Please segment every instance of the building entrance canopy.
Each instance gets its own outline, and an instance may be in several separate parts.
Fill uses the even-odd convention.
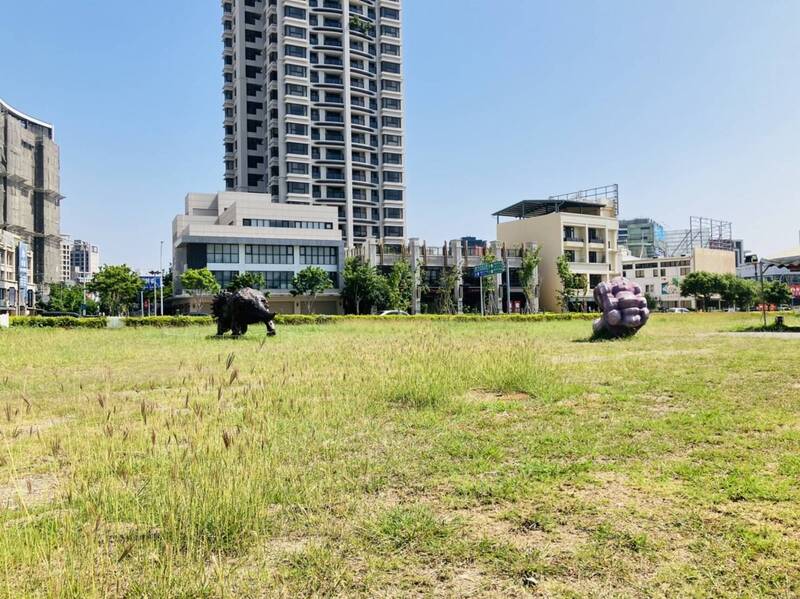
[[[766,264],[785,267],[794,272],[800,272],[800,246],[795,247],[780,253],[773,257],[766,258],[762,261]]]

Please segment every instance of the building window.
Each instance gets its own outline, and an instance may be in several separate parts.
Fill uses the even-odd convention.
[[[304,155],[307,156],[308,154],[308,144],[295,143],[291,142],[286,144],[288,154]]]
[[[383,192],[384,200],[389,201],[403,201],[403,190],[385,189]]]
[[[296,57],[305,58],[306,56],[306,48],[300,46],[296,46],[289,44],[285,44],[285,56],[292,56]]]
[[[308,174],[309,170],[309,165],[306,163],[295,162],[287,161],[286,165],[288,174],[297,174],[304,175]]]
[[[400,32],[399,28],[386,25],[381,25],[381,35],[389,37],[400,38]]]
[[[381,82],[381,89],[385,91],[397,92],[401,92],[402,86],[401,82],[392,80],[383,79]]]
[[[306,86],[299,85],[293,84],[286,84],[286,95],[305,97],[307,96],[307,90]]]
[[[390,8],[385,7],[381,7],[380,13],[381,17],[388,18],[396,20],[400,20],[400,14],[398,10]]]
[[[308,127],[307,125],[289,122],[286,122],[286,133],[291,135],[295,135],[304,136],[308,135]]]
[[[382,98],[382,108],[386,109],[401,110],[401,100],[393,98]]]
[[[305,20],[306,16],[306,10],[292,6],[286,5],[284,11],[284,15],[287,17]]]
[[[309,183],[304,183],[288,181],[287,184],[287,193],[292,194],[309,194]]]
[[[397,153],[393,153],[383,152],[383,162],[387,164],[398,164],[396,165],[402,164],[402,155]]]
[[[292,37],[300,39],[306,39],[306,29],[304,28],[291,25],[285,25],[285,35],[288,37]]]
[[[253,245],[249,244],[245,246],[245,262],[248,264],[294,264],[294,259],[293,246],[283,245]]]
[[[384,171],[384,182],[391,183],[402,183],[402,172],[394,171]]]
[[[292,64],[285,64],[285,74],[288,76],[292,76],[304,78],[306,77],[307,73],[306,67],[301,66]]]
[[[300,264],[307,265],[338,265],[339,261],[339,251],[337,247],[314,246],[300,246]]]
[[[207,263],[239,263],[239,246],[236,244],[207,244]]]
[[[211,271],[217,282],[222,288],[226,288],[230,285],[232,281],[239,273],[238,271]]]
[[[308,112],[308,107],[302,104],[288,103],[286,105],[286,111],[287,115],[298,116],[307,116]]]
[[[277,220],[269,219],[243,219],[243,226],[248,227],[288,228],[309,229],[318,229],[333,230],[333,222],[311,221]]]
[[[644,278],[645,274],[645,271],[643,270],[635,270],[635,278],[639,279]]]
[[[384,218],[391,219],[403,219],[403,208],[390,208],[386,207],[388,208],[384,208]]]
[[[402,126],[402,122],[401,118],[397,117],[389,116],[382,116],[382,123],[384,127],[401,128]]]
[[[260,273],[264,276],[265,282],[265,286],[267,289],[280,290],[286,290],[290,288],[294,273],[289,271],[267,271]]]
[[[404,230],[403,227],[393,226],[384,226],[384,236],[389,237],[403,237]]]

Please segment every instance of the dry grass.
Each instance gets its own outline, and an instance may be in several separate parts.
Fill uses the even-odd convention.
[[[525,597],[796,596],[800,591],[800,462],[799,341],[712,334],[747,325],[754,317],[735,315],[669,315],[656,318],[636,339],[588,344],[589,322],[516,323],[348,322],[331,327],[286,327],[265,343],[257,333],[239,341],[211,339],[200,329],[92,331],[11,330],[2,333],[0,356],[0,594],[8,597],[205,596]]]

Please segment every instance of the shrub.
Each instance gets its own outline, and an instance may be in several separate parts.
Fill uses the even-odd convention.
[[[128,317],[124,318],[126,326],[135,327],[133,328],[144,327],[166,328],[171,327],[204,326],[212,324],[213,320],[211,316],[194,316],[176,315],[174,316],[136,317]]]
[[[106,328],[106,317],[98,317],[80,318],[68,316],[51,317],[29,316],[15,316],[10,318],[10,326],[15,327],[38,328],[90,328],[97,329]]]

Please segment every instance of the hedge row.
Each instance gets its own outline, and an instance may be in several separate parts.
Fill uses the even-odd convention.
[[[49,317],[29,316],[14,316],[10,318],[10,326],[15,327],[38,328],[83,328],[102,329],[107,327],[107,321],[105,317],[92,317],[80,318],[68,316]]]
[[[473,314],[451,315],[426,314],[414,316],[387,316],[365,315],[359,316],[351,315],[341,316],[286,314],[279,314],[276,318],[276,324],[289,326],[333,324],[337,322],[373,320],[377,321],[398,320],[467,322],[489,321],[522,322],[560,321],[571,320],[592,320],[599,315],[591,313],[540,313],[538,314],[516,314],[489,316],[484,316]],[[106,317],[77,318],[73,317],[56,317],[23,316],[10,318],[11,327],[41,328],[51,327],[60,328],[88,328],[97,329],[106,328]],[[208,326],[214,323],[210,316],[160,316],[156,317],[124,317],[125,326],[137,328],[144,327],[166,328],[196,326]]]

